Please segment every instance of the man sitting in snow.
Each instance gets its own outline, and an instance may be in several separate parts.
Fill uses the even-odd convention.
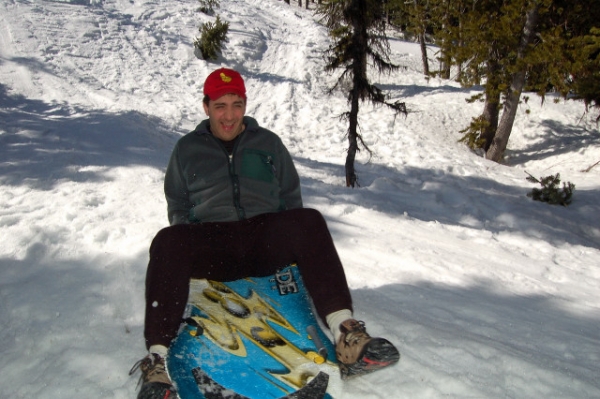
[[[369,371],[393,364],[399,359],[398,351],[386,339],[369,337],[363,323],[353,319],[351,298],[343,268],[325,221],[318,211],[302,207],[299,178],[289,153],[277,135],[259,126],[256,120],[245,115],[246,93],[244,81],[237,71],[221,68],[211,73],[205,81],[203,106],[208,119],[200,123],[194,131],[181,138],[176,145],[167,168],[164,185],[170,226],[160,231],[152,241],[146,280],[145,340],[149,353],[131,371],[141,368],[143,384],[138,398],[163,398],[175,391],[165,369],[165,359],[171,341],[176,337],[186,306],[191,278],[229,281],[251,276],[265,276],[292,262],[297,263],[318,314],[329,326],[336,342],[336,353],[342,369],[353,374],[366,373],[365,362],[369,364]]]

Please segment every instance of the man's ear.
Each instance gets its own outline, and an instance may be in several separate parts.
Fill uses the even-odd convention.
[[[209,116],[209,109],[207,104],[203,102],[202,104],[203,104],[204,111],[207,116]]]

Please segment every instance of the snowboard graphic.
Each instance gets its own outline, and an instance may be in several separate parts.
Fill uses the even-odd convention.
[[[319,326],[311,309],[310,300],[303,283],[297,265],[291,264],[268,277],[250,278],[225,283],[206,280],[191,280],[188,306],[190,315],[171,346],[167,360],[167,368],[181,399],[250,399],[283,398],[329,399],[341,396],[341,380],[333,346]]]

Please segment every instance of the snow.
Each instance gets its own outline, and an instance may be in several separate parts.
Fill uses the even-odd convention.
[[[344,93],[326,94],[337,76],[323,73],[323,51],[329,45],[326,32],[312,12],[277,0],[222,0],[218,15],[230,24],[229,43],[218,63],[196,59],[192,43],[202,22],[215,19],[199,12],[197,0],[91,0],[53,1],[0,0],[0,348],[0,390],[6,398],[133,398],[138,376],[128,376],[129,368],[146,353],[143,340],[144,281],[149,245],[156,232],[168,224],[162,186],[165,167],[175,141],[204,118],[201,103],[203,78],[218,66],[236,67],[246,78],[249,100],[247,113],[281,136],[298,165],[306,205],[324,213],[345,266],[355,302],[356,317],[365,321],[371,334],[386,337],[398,345],[403,357],[397,366],[347,383],[344,398],[600,398],[600,204],[600,166],[581,172],[600,160],[600,135],[594,112],[585,115],[583,104],[549,98],[543,103],[533,95],[520,106],[504,166],[485,160],[458,143],[460,132],[483,107],[464,101],[482,88],[463,89],[455,82],[422,76],[418,46],[400,39],[392,39],[393,60],[404,68],[390,75],[371,77],[395,99],[405,101],[410,115],[395,117],[388,109],[364,104],[361,108],[361,128],[374,156],[362,151],[358,156],[359,189],[344,187],[345,124],[337,117],[348,108]],[[566,208],[533,201],[525,195],[534,187],[526,178],[526,171],[538,177],[556,174],[576,185],[573,204]]]

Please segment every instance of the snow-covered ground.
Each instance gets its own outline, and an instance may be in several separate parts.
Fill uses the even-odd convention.
[[[592,115],[586,115],[581,103],[531,99],[521,105],[509,146],[506,166],[485,161],[457,142],[471,117],[481,113],[482,104],[467,104],[464,100],[481,88],[463,89],[456,82],[422,77],[417,45],[393,39],[393,60],[405,68],[389,76],[372,76],[394,98],[406,101],[410,114],[396,119],[387,108],[362,106],[361,129],[374,157],[362,152],[357,166],[361,188],[344,187],[345,124],[337,118],[347,107],[343,93],[325,94],[336,78],[323,73],[323,51],[328,45],[326,32],[310,11],[275,0],[222,0],[218,14],[230,24],[229,42],[219,62],[209,63],[194,57],[192,43],[202,22],[215,19],[199,12],[197,0],[122,0],[86,1],[0,0],[0,397],[12,398],[135,398],[137,377],[128,376],[129,367],[145,353],[143,338],[143,291],[148,247],[155,233],[168,224],[162,186],[164,169],[175,141],[204,118],[201,105],[202,85],[207,73],[220,66],[237,68],[246,78],[249,95],[248,114],[282,137],[298,165],[306,205],[324,212],[346,268],[358,317],[366,321],[371,334],[385,336],[397,344],[403,355],[398,366],[347,383],[344,398],[600,398],[600,166],[581,172],[600,160],[600,133]],[[573,204],[566,208],[532,201],[525,195],[535,186],[526,180],[526,171],[537,177],[557,174],[576,185]]]

